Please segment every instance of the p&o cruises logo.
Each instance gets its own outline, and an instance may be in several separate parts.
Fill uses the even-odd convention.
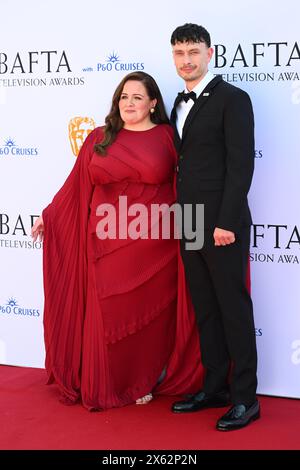
[[[83,72],[109,72],[113,71],[120,72],[126,72],[143,71],[145,67],[143,62],[136,62],[134,61],[130,62],[121,60],[117,53],[113,51],[114,52],[110,53],[105,61],[98,62],[95,66],[90,66],[83,68]]]
[[[0,314],[12,315],[26,317],[39,317],[40,313],[39,309],[30,307],[26,307],[18,305],[17,299],[10,297],[7,302],[3,305],[0,304]]]
[[[24,157],[33,157],[38,155],[39,153],[37,148],[33,146],[20,146],[16,144],[15,140],[10,137],[4,141],[5,145],[0,147],[0,157],[3,156]]]

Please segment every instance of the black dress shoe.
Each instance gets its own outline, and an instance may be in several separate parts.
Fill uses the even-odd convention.
[[[228,431],[238,429],[247,426],[251,422],[259,418],[260,416],[260,406],[258,401],[255,401],[251,406],[247,407],[243,404],[235,405],[230,408],[228,412],[219,419],[216,426],[218,430],[223,431]]]
[[[230,403],[230,399],[228,391],[223,391],[213,394],[209,395],[202,391],[185,400],[173,403],[172,407],[172,411],[176,413],[183,413],[199,411],[199,410],[207,408],[216,408],[228,406]]]

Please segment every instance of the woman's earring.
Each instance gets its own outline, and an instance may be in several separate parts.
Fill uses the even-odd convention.
[[[152,115],[155,111],[155,108],[153,107],[150,108],[150,112]]]

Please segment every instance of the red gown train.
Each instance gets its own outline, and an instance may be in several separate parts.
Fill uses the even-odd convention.
[[[203,371],[200,361],[199,342],[194,314],[186,287],[178,240],[147,237],[155,223],[146,217],[140,232],[144,234],[136,239],[123,237],[122,233],[133,227],[135,217],[128,215],[128,207],[139,203],[150,210],[153,204],[172,204],[175,200],[173,179],[176,156],[172,141],[172,129],[167,125],[160,125],[145,131],[133,131],[122,129],[104,157],[94,153],[94,145],[102,140],[103,132],[101,128],[96,129],[86,138],[73,169],[63,186],[43,213],[45,227],[43,260],[45,301],[44,314],[44,329],[48,383],[57,383],[63,400],[69,403],[75,403],[80,400],[86,408],[100,410],[126,405],[150,392],[173,395],[194,392],[201,388]],[[99,239],[99,223],[103,222],[108,213],[98,208],[103,203],[117,222],[116,238]],[[126,205],[119,205],[119,196],[123,196]]]

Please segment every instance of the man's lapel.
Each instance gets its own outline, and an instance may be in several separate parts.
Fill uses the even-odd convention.
[[[170,117],[171,124],[173,128],[174,132],[174,143],[177,150],[180,148],[181,143],[181,139],[178,132],[176,123],[177,117],[176,108],[177,107],[173,106]]]
[[[222,79],[223,78],[219,75],[212,80],[208,84],[202,92],[191,109],[189,113],[186,118],[183,129],[182,134],[182,141],[183,141],[186,135],[187,131],[191,124],[194,118],[198,112],[210,98],[213,91],[213,89]],[[175,113],[176,115],[176,110]]]

